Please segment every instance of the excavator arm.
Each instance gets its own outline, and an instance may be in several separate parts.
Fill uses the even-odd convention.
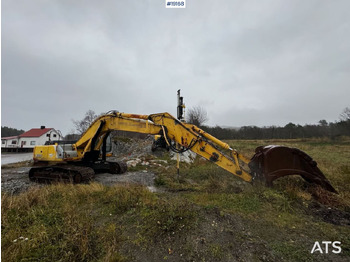
[[[228,144],[221,141],[202,130],[196,126],[191,124],[181,122],[168,113],[162,113],[160,114],[155,114],[149,115],[148,119],[154,123],[162,127],[163,134],[169,146],[175,151],[181,152],[190,150],[212,162],[236,176],[248,182],[252,182],[252,177],[248,172],[243,169],[241,165],[248,167],[249,160],[244,157],[235,150],[231,148]],[[170,144],[170,141],[174,141],[183,148],[179,149]]]

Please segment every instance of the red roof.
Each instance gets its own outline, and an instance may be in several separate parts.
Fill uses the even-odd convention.
[[[45,129],[38,128],[34,128],[20,135],[19,137],[39,137],[51,130],[54,128],[43,128]]]
[[[7,140],[16,139],[20,136],[12,136],[8,137],[1,137],[2,140]]]

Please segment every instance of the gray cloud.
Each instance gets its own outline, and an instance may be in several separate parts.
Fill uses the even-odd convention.
[[[89,108],[99,113],[114,109],[126,112],[146,114],[168,111],[176,114],[176,91],[181,88],[187,107],[202,105],[208,112],[210,125],[240,126],[245,125],[284,125],[290,122],[301,124],[315,123],[321,119],[334,121],[345,107],[349,106],[350,52],[350,19],[347,13],[350,7],[349,1],[188,1],[186,9],[166,9],[163,1],[16,1],[4,0],[2,4],[2,125],[25,129],[45,124],[62,130],[65,134],[73,127],[71,119],[80,119]]]

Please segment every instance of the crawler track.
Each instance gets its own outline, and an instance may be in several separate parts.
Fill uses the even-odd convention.
[[[126,172],[127,170],[127,164],[125,162],[119,161],[115,161],[117,162],[109,162],[110,165],[114,167],[111,169],[115,169],[110,173],[121,174],[122,174]]]
[[[45,183],[58,181],[65,182],[80,183],[92,180],[94,177],[95,173],[93,169],[89,167],[76,166],[72,165],[53,165],[55,166],[37,167],[31,168],[29,172],[29,180],[37,182],[43,182]]]

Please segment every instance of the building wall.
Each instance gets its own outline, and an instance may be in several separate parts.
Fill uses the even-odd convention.
[[[18,138],[14,138],[12,139],[2,139],[1,146],[3,148],[17,148],[18,146]]]

